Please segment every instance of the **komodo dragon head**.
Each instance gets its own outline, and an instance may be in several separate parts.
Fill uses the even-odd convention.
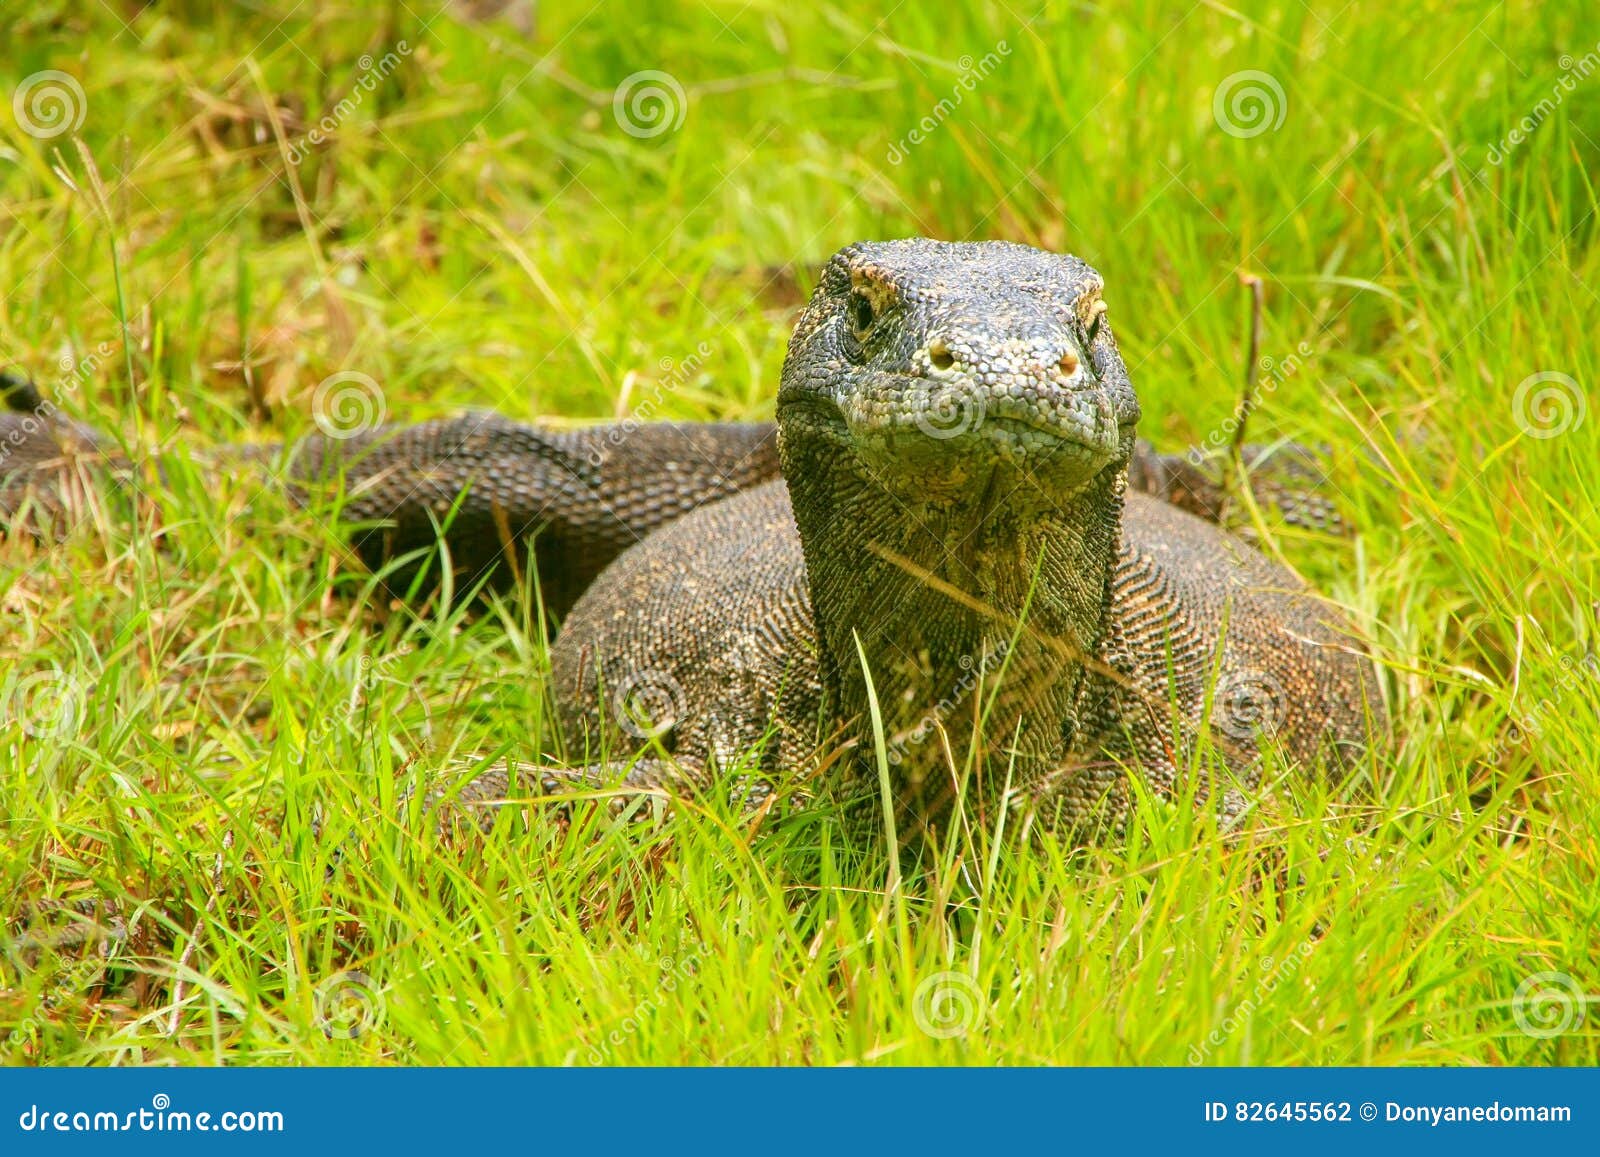
[[[778,400],[779,449],[804,549],[818,631],[824,692],[843,718],[867,719],[869,669],[901,795],[950,797],[940,742],[925,742],[934,723],[955,731],[962,721],[929,717],[929,704],[966,703],[975,680],[1005,672],[1005,690],[987,720],[988,738],[1012,760],[1019,785],[1040,774],[1074,742],[1085,670],[1103,651],[1126,479],[1139,407],[1105,315],[1100,275],[1080,260],[1014,244],[907,241],[851,245],[830,260],[790,342]]]
[[[779,403],[786,438],[843,447],[887,489],[913,503],[972,503],[992,487],[1024,486],[1046,501],[1061,500],[1129,452],[1140,411],[1105,315],[1101,276],[1080,260],[1009,243],[951,243],[913,240],[853,245],[832,258],[792,338]]]

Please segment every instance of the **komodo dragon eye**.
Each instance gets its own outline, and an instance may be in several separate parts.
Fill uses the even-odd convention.
[[[862,333],[871,327],[876,317],[876,313],[873,303],[863,294],[859,292],[851,293],[849,305],[850,316],[853,324],[858,333]]]
[[[1107,311],[1107,305],[1097,292],[1081,297],[1077,305],[1078,316],[1087,337],[1091,342],[1096,339],[1100,331],[1102,319]]]

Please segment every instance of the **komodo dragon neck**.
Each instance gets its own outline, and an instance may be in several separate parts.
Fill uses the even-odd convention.
[[[805,554],[829,715],[846,721],[870,751],[868,669],[881,713],[892,778],[902,805],[929,821],[945,814],[974,733],[983,740],[967,799],[998,800],[1008,778],[1020,788],[1068,756],[1077,743],[1081,703],[1101,683],[1110,617],[1110,589],[1120,545],[1122,500],[1137,408],[1108,328],[1099,323],[1099,278],[1080,262],[1010,246],[904,242],[847,249],[828,269],[792,340],[779,399],[780,454]],[[944,276],[919,278],[920,259]]]

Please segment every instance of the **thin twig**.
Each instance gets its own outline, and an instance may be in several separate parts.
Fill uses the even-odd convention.
[[[1249,419],[1255,409],[1258,393],[1260,340],[1264,300],[1264,284],[1261,278],[1253,274],[1241,273],[1240,280],[1251,292],[1251,322],[1242,396],[1236,411],[1236,422],[1230,449],[1230,457],[1235,467],[1239,467]]]
[[[175,979],[171,1011],[166,1034],[169,1038],[176,1035],[186,992],[186,982],[183,974],[197,946],[206,919],[215,909],[220,899],[223,883],[223,871],[226,852],[232,847],[234,839],[233,831],[230,827],[224,834],[221,847],[214,859],[211,890],[201,915],[196,921],[174,970]]]

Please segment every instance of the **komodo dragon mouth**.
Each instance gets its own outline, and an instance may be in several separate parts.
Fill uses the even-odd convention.
[[[1014,472],[1055,490],[1072,490],[1122,457],[1134,438],[1134,425],[1121,420],[1112,399],[1091,384],[1076,389],[1059,381],[1032,380],[1013,391],[962,372],[922,378],[893,374],[864,375],[858,387],[840,406],[840,415],[857,454],[881,479],[909,473],[917,484],[940,490],[990,478],[998,471]]]

